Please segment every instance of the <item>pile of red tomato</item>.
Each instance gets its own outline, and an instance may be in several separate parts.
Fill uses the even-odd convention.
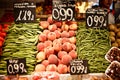
[[[4,43],[7,32],[8,28],[9,25],[7,24],[0,24],[0,57],[2,54],[2,47]]]

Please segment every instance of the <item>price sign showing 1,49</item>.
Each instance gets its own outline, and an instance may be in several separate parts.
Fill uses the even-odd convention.
[[[26,59],[24,58],[22,59],[13,59],[7,60],[7,74],[9,75],[22,74],[23,74],[27,73],[26,66]]]
[[[34,20],[34,17],[36,16],[33,15],[31,10],[20,10],[20,11],[16,20],[17,21],[19,21],[24,20],[22,21],[30,20],[30,21]],[[23,18],[22,16],[23,14]]]
[[[71,60],[70,67],[70,74],[74,75],[79,74],[87,74],[88,72],[88,61],[86,60],[73,60],[72,62]]]
[[[67,1],[57,0],[53,0],[53,4],[52,17],[54,20],[61,21],[65,21],[65,20],[69,21],[73,20],[74,16],[74,8],[75,10],[74,0]]]
[[[99,9],[101,8],[97,9],[96,8],[94,9],[95,8],[91,8],[87,10],[86,13],[86,25],[88,28],[92,27],[105,28],[107,27],[108,23],[108,13],[106,9]]]
[[[36,16],[35,11],[36,6],[34,2],[18,2],[14,3],[14,16],[16,24],[18,22],[34,22],[35,20],[35,14]]]

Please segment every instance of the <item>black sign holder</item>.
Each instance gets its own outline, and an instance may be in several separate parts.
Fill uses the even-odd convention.
[[[75,10],[75,0],[53,0],[53,6],[52,4],[53,7],[52,12],[52,16],[53,20],[60,21],[69,21],[73,20],[74,16],[75,18],[75,12],[74,14]]]
[[[87,8],[86,15],[86,24],[87,28],[107,28],[108,24],[108,13],[107,9],[103,8],[89,8],[88,10]]]
[[[14,6],[14,15],[15,21],[14,19],[15,23],[28,23],[35,22],[36,17],[35,8],[36,8],[36,4],[35,3],[30,1],[29,2],[27,1],[22,1],[24,2],[17,1],[19,2],[15,2],[13,8]]]
[[[70,62],[70,74],[73,75],[86,74],[90,71],[89,70],[88,60],[80,60],[76,59]]]
[[[7,73],[8,75],[12,75],[25,74],[27,73],[27,69],[25,68],[27,68],[26,63],[26,58],[18,58],[16,59],[11,59],[7,60]]]

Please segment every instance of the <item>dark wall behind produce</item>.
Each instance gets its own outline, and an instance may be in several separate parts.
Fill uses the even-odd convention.
[[[14,0],[0,0],[0,8],[12,8],[13,6],[13,4]]]
[[[38,3],[40,2],[44,2],[44,1],[48,2],[48,0],[0,0],[0,8],[13,8],[13,2],[16,1],[34,1]],[[98,0],[97,0],[91,0],[89,1],[98,2]],[[53,0],[49,0],[51,1]]]
[[[40,2],[44,2],[44,0],[0,0],[0,8],[13,8],[13,3],[16,1],[34,1],[38,3]]]

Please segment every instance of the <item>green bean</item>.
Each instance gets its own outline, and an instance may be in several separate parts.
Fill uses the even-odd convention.
[[[21,23],[19,24],[12,24],[9,29],[7,33],[7,35],[5,39],[6,39],[3,47],[3,54],[0,58],[0,66],[1,64],[0,68],[1,72],[0,70],[0,75],[1,73],[3,74],[7,74],[5,73],[7,70],[7,68],[3,66],[6,66],[7,65],[4,61],[9,59],[20,58],[26,58],[26,63],[28,71],[29,69],[28,74],[32,72],[33,72],[34,68],[34,66],[36,63],[35,54],[37,54],[36,45],[38,41],[38,36],[39,34],[41,30],[42,32],[42,28],[39,27],[39,23]],[[3,69],[4,71],[2,71]],[[39,33],[38,32],[39,30]]]
[[[79,27],[78,26],[77,36],[76,34],[77,41],[76,45],[77,47],[78,59],[85,59],[89,60],[88,62],[90,66],[90,69],[89,67],[91,74],[93,71],[93,73],[97,72],[95,73],[100,73],[105,71],[109,64],[110,63],[106,61],[104,57],[107,52],[110,48],[111,47],[110,45],[109,34],[107,29],[93,28],[95,29],[90,28],[86,29],[85,22],[82,22],[78,23]]]

